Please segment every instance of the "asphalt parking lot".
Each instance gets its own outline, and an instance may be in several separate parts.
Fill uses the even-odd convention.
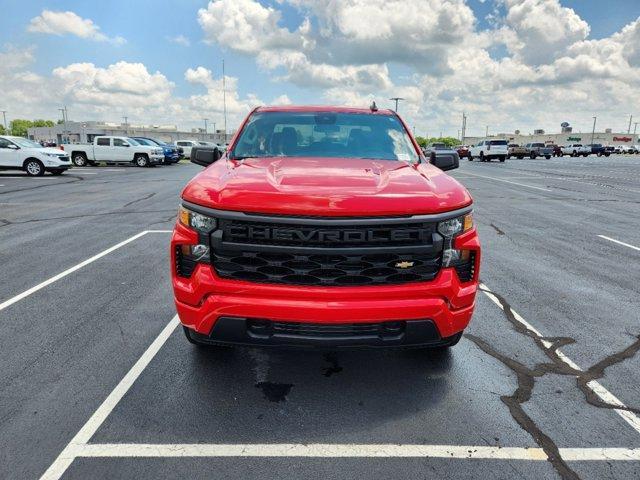
[[[611,157],[511,160],[503,164],[462,161],[460,169],[451,173],[471,190],[483,246],[482,287],[472,325],[450,354],[436,355],[419,351],[308,352],[235,349],[225,352],[200,350],[187,343],[177,324],[170,285],[168,246],[181,188],[201,168],[187,163],[152,169],[124,167],[76,168],[60,177],[0,173],[0,356],[0,477],[9,479],[52,478],[76,479],[247,478],[273,479],[394,478],[640,478],[640,230],[640,155]]]

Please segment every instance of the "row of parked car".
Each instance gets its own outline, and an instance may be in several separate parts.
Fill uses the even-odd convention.
[[[522,159],[526,157],[533,159],[540,157],[547,158],[569,156],[573,157],[594,155],[607,157],[613,154],[640,154],[640,145],[618,146],[605,146],[601,144],[591,144],[585,145],[576,143],[562,146],[558,145],[533,142],[522,145],[516,144],[509,144],[506,140],[488,139],[471,146],[463,145],[456,148],[459,158],[468,158],[470,161],[477,157],[480,161],[489,161],[493,159],[497,159],[503,162],[507,159],[514,158]]]
[[[44,145],[22,137],[8,136],[0,136],[0,170],[9,169],[22,170],[31,176],[40,176],[48,172],[54,175],[59,175],[74,165],[79,167],[96,165],[101,162],[117,164],[131,164],[141,167],[147,167],[164,164],[169,165],[179,162],[183,157],[190,157],[192,147],[214,147],[222,153],[227,147],[215,143],[192,140],[180,140],[173,144],[169,144],[157,139],[145,137],[107,136],[96,136],[90,144],[64,143],[58,146],[49,144]]]

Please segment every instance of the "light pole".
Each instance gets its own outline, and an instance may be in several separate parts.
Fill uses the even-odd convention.
[[[2,112],[4,121],[4,128],[5,134],[8,134],[7,128],[6,115],[7,111],[5,110],[0,111]]]
[[[636,135],[637,128],[638,124],[638,122],[635,122],[634,125],[634,135]],[[5,124],[6,126],[6,122],[5,120]],[[6,127],[5,128],[6,130]]]
[[[630,134],[631,130],[631,126],[633,117],[633,115],[630,115],[628,130],[628,134]]]
[[[467,117],[465,113],[466,112],[463,112],[462,119],[462,126],[461,141],[464,142],[464,138],[466,137],[466,131]]]
[[[63,118],[63,130],[62,139],[63,143],[68,142],[68,136],[65,140],[65,136],[67,132],[67,124],[66,111],[66,107],[65,107],[57,109],[62,112],[61,113]]]
[[[224,126],[225,142],[226,144],[227,126],[227,122],[226,99],[226,85],[225,66],[225,62],[223,58],[222,63],[222,73],[223,79],[222,77],[223,89],[223,104],[224,122]]]
[[[488,137],[489,136],[488,131],[489,133],[489,127],[487,124],[486,129],[485,137]]]
[[[206,117],[204,120],[204,136],[203,140],[207,141],[206,140],[207,138],[207,124],[208,120]]]
[[[390,100],[395,101],[395,107],[394,111],[397,112],[398,110],[398,102],[404,100],[404,98],[400,97],[394,97],[390,98]]]
[[[594,121],[593,124],[591,139],[591,143],[593,146],[594,141],[594,137],[595,133],[596,123],[597,117],[595,116],[593,117],[592,117]]]

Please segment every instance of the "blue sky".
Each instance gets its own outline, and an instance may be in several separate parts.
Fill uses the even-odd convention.
[[[221,61],[225,58],[227,75],[236,79],[234,121],[241,117],[241,110],[257,99],[268,104],[277,98],[297,103],[343,103],[377,97],[384,103],[395,90],[410,100],[404,114],[421,128],[432,128],[454,134],[455,120],[467,102],[480,123],[491,123],[502,129],[526,121],[516,114],[497,119],[487,106],[463,92],[476,88],[470,84],[456,85],[430,98],[431,92],[463,65],[464,53],[479,45],[497,62],[510,57],[538,75],[539,89],[555,87],[552,98],[579,80],[562,78],[549,84],[541,73],[545,71],[528,42],[538,39],[524,24],[508,23],[510,9],[517,10],[518,3],[533,2],[549,16],[560,10],[565,17],[558,28],[567,30],[566,39],[549,41],[549,65],[576,49],[585,52],[589,40],[606,41],[640,16],[640,0],[483,0],[424,0],[419,14],[424,14],[424,31],[408,31],[417,25],[408,26],[407,36],[425,36],[417,41],[415,60],[401,58],[413,45],[401,44],[403,17],[376,20],[375,1],[371,3],[370,30],[390,28],[391,36],[374,38],[367,53],[366,28],[355,24],[354,14],[345,9],[343,17],[325,12],[320,0],[258,0],[174,1],[147,0],[96,2],[62,0],[4,1],[0,32],[0,51],[12,56],[21,50],[30,50],[33,58],[20,67],[48,82],[54,69],[91,62],[98,71],[120,62],[143,65],[150,76],[157,72],[166,80],[166,91],[155,100],[176,104],[164,109],[139,101],[129,114],[140,122],[153,123],[152,115],[165,122],[191,125],[194,106],[201,102],[217,110],[214,81],[220,77]],[[99,84],[85,85],[88,95],[81,95],[54,74],[55,85],[47,88],[53,96],[48,103],[40,100],[41,108],[14,100],[9,105],[13,113],[46,115],[49,107],[54,117],[56,103],[70,103],[79,117],[119,117],[133,97],[100,105]],[[61,35],[28,29],[31,21],[45,12],[72,12],[84,20],[91,21],[108,40],[97,41],[68,32]],[[258,43],[265,42],[265,47],[237,45],[232,35],[222,36],[221,31],[232,32],[239,23],[253,26],[276,19],[275,25],[255,34]],[[429,32],[443,27],[429,23],[442,7],[451,22],[460,22],[446,41]],[[527,83],[516,70],[496,86],[523,93]],[[187,70],[201,67],[210,72],[210,80],[201,76],[190,82],[186,77]],[[205,26],[198,10],[207,9],[220,27]],[[569,26],[577,20],[588,23],[589,34],[580,36],[584,29]],[[553,121],[548,116],[531,120],[531,127]],[[460,15],[445,4],[450,3],[468,6]],[[376,51],[388,51],[398,55],[376,59]],[[310,31],[299,35],[297,31],[307,18]],[[170,40],[181,34],[189,45]],[[478,42],[469,43],[470,35],[480,35]],[[329,36],[320,31],[325,27],[332,29]],[[124,90],[133,83],[123,79]],[[457,112],[446,111],[453,102]],[[572,8],[576,14],[568,14],[564,7]],[[123,44],[111,40],[122,36]],[[9,72],[0,81],[10,81]],[[309,40],[318,46],[308,48]],[[391,4],[383,2],[393,13]],[[358,0],[343,0],[355,4]]]

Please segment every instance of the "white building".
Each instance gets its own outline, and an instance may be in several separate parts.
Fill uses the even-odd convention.
[[[103,135],[124,136],[135,137],[133,136],[149,137],[170,143],[180,139],[188,139],[208,141],[224,144],[230,141],[232,134],[226,134],[222,129],[212,133],[204,133],[204,129],[193,129],[189,131],[179,131],[176,125],[141,125],[92,121],[81,122],[69,121],[65,124],[59,124],[52,127],[33,127],[28,129],[28,137],[33,140],[38,141],[61,143],[65,141],[72,143],[91,143],[94,137]]]

